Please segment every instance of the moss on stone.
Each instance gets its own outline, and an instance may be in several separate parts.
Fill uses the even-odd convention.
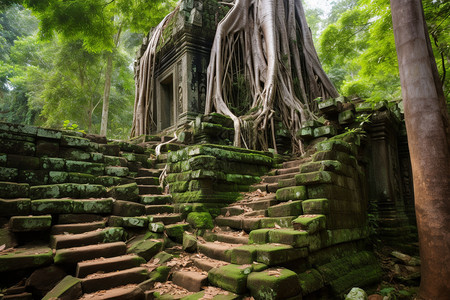
[[[168,237],[180,244],[184,243],[183,242],[183,233],[189,229],[189,224],[172,224],[170,225],[166,225],[165,227],[165,231]]]
[[[131,183],[129,184],[122,185],[116,186],[114,186],[109,189],[108,190],[108,194],[112,197],[118,200],[124,200],[128,201],[137,202],[140,200],[139,195],[139,191],[138,187],[136,183]]]
[[[323,215],[302,215],[292,221],[295,230],[304,230],[311,234],[315,233],[319,231],[327,229],[326,228],[326,217]]]
[[[12,199],[8,200],[0,199],[0,216],[14,216],[27,215],[31,213],[31,203],[30,199],[23,198],[21,199]]]
[[[19,198],[28,198],[29,194],[29,185],[24,183],[1,182],[0,182],[0,198],[8,199]]]
[[[146,260],[147,261],[149,260],[155,255],[162,250],[163,246],[163,242],[156,240],[140,240],[142,241],[137,241],[131,244],[127,251],[127,253],[134,253],[140,256]]]
[[[269,299],[286,299],[300,295],[301,291],[300,285],[296,273],[284,268],[278,268],[276,269],[268,269],[261,272],[254,272],[249,275],[247,282],[247,286],[251,292],[251,294],[256,300]]]
[[[289,187],[278,189],[276,193],[276,197],[278,201],[300,200],[304,200],[307,199],[307,195],[306,188],[305,186],[297,186],[293,187]]]
[[[83,294],[82,289],[81,279],[76,278],[69,275],[62,280],[51,290],[42,298],[42,300],[61,299],[74,299],[79,297]]]
[[[258,229],[256,230],[252,230],[249,235],[249,244],[264,244],[268,242],[268,234],[270,230],[271,229]]]
[[[307,256],[308,252],[307,248],[293,248],[292,246],[275,244],[276,245],[270,244],[260,245],[257,249],[257,262],[259,262],[271,266],[285,263],[299,259]]]
[[[72,213],[73,209],[73,200],[69,199],[44,199],[40,200],[35,200],[31,201],[31,212],[34,214],[61,214],[59,213],[67,214]]]
[[[40,231],[48,230],[50,228],[52,219],[51,215],[45,215],[41,216],[15,216],[10,218],[9,223],[9,227],[11,231],[16,232]]]
[[[247,290],[247,279],[248,275],[252,272],[252,267],[244,265],[243,266],[231,264],[220,267],[211,269],[208,273],[208,279],[210,283],[221,288],[238,294],[244,294]]]
[[[315,269],[310,269],[305,272],[298,274],[298,279],[301,287],[302,293],[302,295],[307,295],[319,290],[324,287],[324,282],[322,277],[320,273]]]
[[[329,213],[329,203],[328,199],[323,198],[321,199],[309,199],[302,202],[302,207],[304,215],[305,214],[321,214],[325,215]]]
[[[241,245],[243,246],[236,247],[231,250],[231,263],[234,264],[241,265],[248,264],[252,264],[256,259],[257,249],[258,245]]]
[[[0,256],[0,272],[10,272],[12,271],[30,268],[36,268],[47,265],[51,264],[53,261],[53,254],[52,250],[48,247],[29,247],[25,248],[16,248],[11,252],[1,255]]]
[[[276,229],[268,231],[269,243],[277,243],[290,245],[295,248],[299,248],[307,246],[309,245],[308,233],[305,231],[291,230]]]
[[[82,213],[101,214],[109,214],[112,212],[113,204],[113,199],[109,198],[110,199],[100,199],[92,200],[94,199],[80,200],[74,200],[73,203],[73,213],[77,213],[78,214]]]
[[[206,212],[192,212],[190,213],[189,213],[186,220],[191,226],[192,227],[196,229],[212,229],[214,226],[212,217],[210,213]]]

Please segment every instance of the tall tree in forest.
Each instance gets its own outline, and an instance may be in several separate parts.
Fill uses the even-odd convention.
[[[231,3],[232,7],[224,18],[219,22],[211,51],[207,80],[207,89],[205,114],[209,114],[214,110],[231,118],[234,122],[235,133],[234,145],[254,148],[267,149],[273,136],[268,130],[274,131],[273,119],[277,111],[291,134],[294,151],[302,152],[302,142],[294,136],[304,121],[315,117],[313,113],[317,107],[314,101],[317,97],[329,98],[338,96],[336,89],[323,71],[313,44],[312,35],[307,23],[301,1],[291,0],[286,1],[264,0],[236,0]],[[141,70],[139,81],[150,82],[149,86],[141,86],[136,100],[134,130],[135,135],[147,133],[150,116],[145,108],[148,107],[147,89],[153,90],[152,72],[156,48],[164,24],[170,19],[169,15],[153,33],[147,51],[141,59],[141,66],[145,66],[146,70]],[[233,83],[239,78],[245,78],[246,89],[252,95],[244,113],[240,115],[231,108],[236,102]],[[272,139],[271,144],[276,144]]]
[[[50,0],[45,1],[35,0],[11,0],[8,2],[16,2],[24,5],[34,11],[40,22],[40,33],[42,37],[52,38],[54,32],[58,33],[68,40],[82,40],[86,50],[93,52],[104,52],[106,61],[104,90],[103,97],[103,113],[101,129],[101,134],[106,134],[109,106],[109,99],[113,69],[113,56],[116,51],[121,33],[126,29],[131,29],[136,32],[147,33],[151,27],[158,23],[161,18],[173,7],[173,1],[156,0],[152,1],[140,0],[136,1],[118,0],[113,1],[103,0],[72,0],[68,1]]]
[[[406,126],[412,166],[414,187],[416,215],[419,235],[419,244],[421,260],[421,280],[419,298],[432,300],[447,299],[450,294],[450,269],[447,263],[450,259],[450,144],[450,133],[448,113],[446,109],[444,94],[434,58],[424,18],[421,0],[391,0],[391,6],[395,40],[397,51],[404,104]]]

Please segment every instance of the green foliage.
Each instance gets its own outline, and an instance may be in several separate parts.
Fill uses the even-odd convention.
[[[75,123],[70,122],[70,120],[66,120],[63,122],[63,126],[62,129],[71,131],[75,131],[85,133],[85,131],[81,129],[79,129],[79,126]]]
[[[328,20],[323,22],[328,24],[319,38],[319,54],[324,68],[341,94],[348,96],[359,96],[369,101],[395,100],[401,97],[400,84],[396,51],[390,9],[390,2],[386,0],[342,0],[333,2],[333,8]],[[435,41],[433,48],[439,70],[444,81],[444,90],[448,96],[449,84],[449,78],[443,75],[450,71],[444,60],[449,58],[449,37],[444,28],[449,28],[449,14],[450,4],[446,1],[439,1],[427,0],[423,2],[427,23],[430,30],[431,42]]]

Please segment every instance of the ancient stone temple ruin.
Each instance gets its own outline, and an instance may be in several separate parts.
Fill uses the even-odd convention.
[[[305,155],[294,156],[287,152],[260,151],[230,146],[234,133],[232,119],[219,114],[202,115],[208,52],[219,15],[216,1],[184,1],[176,17],[171,22],[160,51],[156,82],[157,91],[153,100],[154,135],[141,135],[128,141],[114,141],[95,135],[23,125],[0,123],[0,271],[1,299],[245,299],[341,299],[355,286],[374,292],[383,275],[383,270],[374,253],[371,240],[378,239],[384,244],[402,247],[404,252],[415,253],[404,241],[415,241],[413,193],[407,143],[401,111],[396,104],[382,102],[375,104],[339,97],[318,102],[320,119],[307,122],[297,134],[305,144]],[[277,143],[286,141],[281,129],[277,134]],[[409,266],[408,270],[417,271],[418,266]],[[172,137],[175,130],[179,139]]]

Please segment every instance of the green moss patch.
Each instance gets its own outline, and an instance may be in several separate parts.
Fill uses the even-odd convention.
[[[208,273],[208,279],[211,284],[234,293],[241,294],[245,293],[247,290],[247,277],[252,271],[251,265],[237,265],[232,264],[216,268],[211,269]]]
[[[247,285],[252,295],[256,300],[271,299],[286,299],[300,295],[301,291],[300,285],[296,273],[284,268],[271,268],[273,269],[268,269],[261,272],[254,272],[249,275],[247,281]]]

